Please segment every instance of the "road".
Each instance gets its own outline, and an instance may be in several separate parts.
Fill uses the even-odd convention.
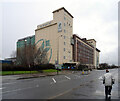
[[[27,79],[18,80],[14,79],[6,79],[4,78],[2,82],[2,87],[0,90],[2,90],[2,99],[104,99],[104,86],[102,83],[101,77],[105,72],[105,70],[94,70],[88,75],[81,75],[81,72],[79,72],[63,75],[50,76],[37,78]],[[118,93],[118,83],[120,84],[120,80],[118,81],[118,69],[113,69],[109,71],[114,75],[114,76],[116,80],[112,90],[112,95],[111,99],[117,99],[119,98]],[[10,78],[13,76],[9,77]]]

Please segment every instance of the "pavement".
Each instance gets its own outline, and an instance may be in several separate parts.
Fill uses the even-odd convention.
[[[82,73],[80,72],[65,71],[58,75],[54,75],[35,78],[23,79],[15,80],[19,78],[21,78],[17,75],[16,75],[9,77],[8,78],[3,76],[2,87],[2,96],[0,96],[4,99],[50,99],[48,100],[53,99],[104,99],[104,85],[102,84],[101,77],[105,72],[104,70],[93,70],[87,75],[82,75]],[[115,75],[116,81],[116,82],[113,87],[112,92],[112,98],[110,99],[117,99],[119,98],[118,89],[118,80],[118,76],[117,69],[110,70],[110,72]],[[24,75],[23,77],[25,77]]]

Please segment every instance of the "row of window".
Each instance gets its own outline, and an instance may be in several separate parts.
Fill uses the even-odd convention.
[[[88,64],[93,64],[93,59],[88,59],[82,58],[78,58],[77,61],[81,62],[79,63]]]
[[[67,22],[67,26],[68,24],[71,28],[73,26],[71,24]],[[64,23],[64,28],[66,25],[66,23]]]
[[[86,51],[81,50],[77,50],[79,54],[80,53],[83,54],[81,53],[89,55],[93,55],[93,52],[89,52],[85,50]]]
[[[92,58],[93,56],[94,55],[90,54],[78,53],[79,57],[88,57]]]
[[[68,23],[64,23],[64,28],[66,25],[66,24],[72,27],[70,24],[71,23],[66,22]],[[64,29],[64,33],[66,33],[66,29]],[[66,49],[66,48],[63,49],[65,53]],[[63,58],[64,59],[66,59],[65,55]],[[66,17],[64,17],[64,20],[66,20]],[[64,36],[64,39],[66,39],[66,36]],[[66,45],[66,42],[64,42],[64,45]]]
[[[64,28],[64,33],[66,33],[66,30]],[[63,58],[64,59],[66,59],[65,55]],[[66,39],[66,36],[64,36],[64,39]],[[64,52],[66,50],[64,47]],[[65,45],[66,45],[65,41],[64,44]],[[64,19],[66,19],[65,16]],[[64,25],[65,27],[65,22]]]
[[[67,23],[64,23],[64,28],[66,26],[66,24],[72,28],[72,26],[69,22],[68,24],[68,20]],[[66,30],[64,29],[64,33],[66,33]],[[66,17],[64,17],[64,20],[66,20]]]
[[[93,57],[89,57],[84,55],[83,56],[79,56],[79,54],[77,57],[82,59],[82,58],[86,59],[93,60]]]
[[[64,15],[64,20],[68,22],[71,22],[70,18],[69,20],[67,16],[67,20],[65,16]]]
[[[79,51],[83,51],[89,53],[93,53],[93,50],[85,48],[86,47],[78,47],[77,50]]]
[[[93,52],[93,49],[83,47],[79,46],[78,45],[78,49],[86,51]]]
[[[84,48],[88,49],[92,51],[92,49],[90,47],[83,43],[79,41],[77,41],[78,47],[86,47]]]
[[[64,29],[64,33],[67,33],[66,29]],[[65,24],[65,23],[64,22],[64,24]],[[72,27],[72,26],[71,25],[71,27]]]

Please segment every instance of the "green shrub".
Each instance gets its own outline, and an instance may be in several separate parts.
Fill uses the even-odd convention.
[[[38,71],[48,69],[55,69],[55,65],[51,64],[44,64],[36,65],[28,67],[19,65],[5,64],[3,64],[2,67],[2,71],[30,71],[37,70]]]

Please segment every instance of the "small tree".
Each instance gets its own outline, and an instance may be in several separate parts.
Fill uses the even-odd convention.
[[[38,50],[36,46],[32,45],[27,45],[24,47],[18,48],[17,51],[17,62],[20,66],[21,65],[29,67],[34,66],[36,64],[44,64],[48,62],[47,59],[47,51],[41,47],[40,47]]]
[[[17,64],[20,65],[26,66],[26,53],[25,55],[26,51],[25,53],[25,48],[21,47],[22,48],[18,48],[17,51]]]
[[[106,63],[102,63],[99,65],[101,69],[108,69],[109,67],[110,66]]]

